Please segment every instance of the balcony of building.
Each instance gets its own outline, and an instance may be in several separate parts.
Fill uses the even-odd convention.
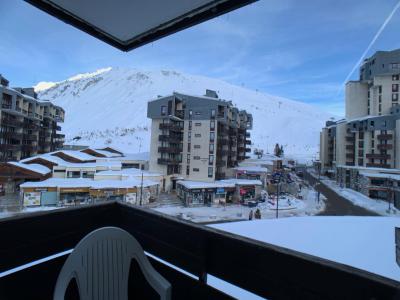
[[[182,152],[182,148],[180,147],[175,147],[169,146],[167,147],[158,147],[158,153],[173,153],[177,154]]]
[[[172,143],[182,143],[183,139],[181,136],[167,135],[159,135],[159,141],[167,142]]]
[[[36,144],[24,144],[22,145],[21,146],[21,150],[27,152],[29,152],[36,151],[38,147],[37,146]]]
[[[8,116],[3,116],[1,119],[1,124],[2,126],[17,127],[21,127],[23,123],[17,119],[16,118],[12,118]]]
[[[393,145],[391,144],[378,144],[377,147],[379,150],[391,150],[393,149]]]
[[[354,143],[355,141],[355,137],[353,136],[346,136],[345,139],[347,142],[351,142]]]
[[[379,134],[378,136],[377,134],[377,139],[380,140],[391,140],[393,139],[393,135],[391,134]]]
[[[179,118],[182,119],[184,119],[184,110],[175,110],[175,111],[174,115]]]
[[[346,153],[345,157],[346,155],[346,158],[354,159],[354,153]]]
[[[38,139],[38,135],[36,134],[23,134],[23,139],[25,140],[32,141],[36,141]]]
[[[345,147],[347,151],[354,152],[355,148],[354,145],[346,145],[346,147]]]
[[[251,153],[251,148],[245,148],[245,152],[249,153],[250,151]]]
[[[391,155],[389,154],[381,154],[377,153],[371,154],[372,153],[367,153],[366,156],[366,158],[371,159],[373,159],[386,160],[391,158]]]
[[[0,137],[4,138],[5,139],[13,139],[18,140],[22,139],[22,133],[20,133],[9,131],[2,131],[4,132],[0,132]]]
[[[162,130],[168,130],[177,132],[181,132],[183,129],[184,128],[180,125],[175,123],[160,123],[159,125],[159,129]]]
[[[157,164],[166,165],[177,165],[181,163],[183,161],[179,158],[158,158],[157,162],[159,163]]]
[[[0,144],[0,150],[3,151],[17,151],[21,150],[21,144],[15,144],[3,143],[5,144]]]

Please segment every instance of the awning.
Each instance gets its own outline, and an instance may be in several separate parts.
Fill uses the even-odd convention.
[[[49,14],[123,51],[128,51],[184,29],[203,22],[256,1],[258,0],[192,0],[188,1],[176,0],[148,0],[144,1],[136,0],[117,0],[109,1],[87,0],[24,0],[29,3]]]

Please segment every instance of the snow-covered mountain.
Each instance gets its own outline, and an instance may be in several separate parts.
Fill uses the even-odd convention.
[[[283,144],[286,153],[300,155],[314,155],[318,150],[319,132],[325,121],[332,116],[327,113],[323,112],[312,106],[291,100],[266,94],[230,84],[220,80],[205,77],[184,74],[173,71],[143,71],[134,69],[112,68],[105,68],[92,73],[80,74],[64,81],[55,83],[51,82],[41,82],[35,87],[41,99],[47,99],[64,108],[66,112],[65,122],[62,127],[68,143],[96,146],[111,145],[121,148],[128,152],[149,151],[150,129],[150,122],[146,113],[148,101],[154,99],[159,95],[165,96],[170,94],[174,91],[196,95],[204,95],[206,89],[216,90],[222,99],[230,100],[241,109],[244,109],[253,114],[254,124],[251,134],[254,148],[262,148],[272,153],[275,143]]]

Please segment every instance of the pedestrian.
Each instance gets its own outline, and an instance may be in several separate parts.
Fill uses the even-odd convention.
[[[249,220],[252,220],[253,218],[253,212],[254,211],[250,210],[249,215]]]
[[[261,219],[261,213],[260,209],[257,208],[256,212],[255,210],[255,219]]]

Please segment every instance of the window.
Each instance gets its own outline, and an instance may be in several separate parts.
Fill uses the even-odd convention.
[[[379,94],[383,93],[382,92],[382,86],[379,86],[378,89]]]
[[[188,140],[190,143],[191,139],[191,133],[189,130],[188,135]]]
[[[214,144],[210,144],[209,147],[209,153],[212,153],[210,154],[214,153]]]
[[[371,148],[374,148],[375,144],[374,146],[374,140],[371,140]]]
[[[190,154],[187,154],[187,164],[190,164]]]
[[[210,132],[210,142],[212,142],[213,143],[215,139],[215,132]]]
[[[188,143],[188,147],[187,151],[190,152],[191,150],[191,143]]]
[[[379,103],[383,102],[382,101],[382,96],[380,95],[379,94],[378,99]]]
[[[186,167],[186,175],[189,175],[190,173],[190,168],[188,164]]]
[[[195,123],[196,128],[197,127],[201,126],[201,123]]]
[[[379,103],[378,109],[378,113],[381,114],[382,109],[382,105],[380,104]]]
[[[213,167],[209,167],[208,170],[208,177],[211,178],[213,177]]]
[[[392,92],[398,92],[399,90],[399,84],[392,84]]]
[[[394,70],[399,69],[400,69],[400,63],[391,63],[390,66],[390,68]]]
[[[189,110],[189,119],[191,119],[193,114],[193,111],[191,110]]]
[[[193,156],[193,159],[196,160],[200,160],[200,156]]]
[[[195,150],[196,149],[200,149],[202,147],[199,145],[194,145]]]
[[[215,122],[216,121],[212,120],[210,122],[210,130],[213,131],[215,130]]]
[[[215,109],[211,109],[211,118],[215,118],[216,109],[215,111]]]
[[[192,130],[192,121],[189,121],[189,130]]]
[[[213,165],[214,161],[214,155],[209,155],[209,165]]]
[[[397,81],[400,80],[400,75],[398,74],[396,75],[392,75],[392,79],[393,81]]]
[[[193,168],[193,172],[199,172],[199,168]]]
[[[393,93],[392,96],[392,101],[398,101],[399,95],[398,93]]]
[[[201,136],[201,134],[195,134],[196,139],[197,138],[200,138]]]
[[[370,121],[370,126],[374,126],[374,121]]]
[[[166,115],[167,113],[167,107],[163,105],[162,107],[161,105],[161,115]]]
[[[196,116],[200,116],[201,114],[202,113],[198,111],[196,112],[195,113]]]

